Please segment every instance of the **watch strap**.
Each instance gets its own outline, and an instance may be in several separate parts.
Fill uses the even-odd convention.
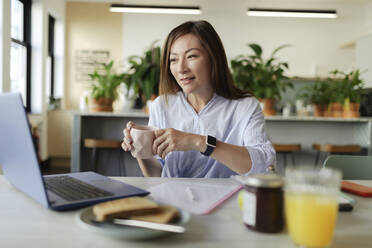
[[[210,156],[213,152],[216,146],[217,141],[215,137],[208,135],[206,137],[206,150],[203,152],[200,153],[204,155],[205,156]]]

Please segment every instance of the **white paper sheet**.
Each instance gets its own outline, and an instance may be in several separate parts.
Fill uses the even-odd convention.
[[[208,214],[228,198],[239,190],[241,186],[237,184],[225,185],[217,184],[219,183],[210,184],[183,182],[167,182],[147,189],[151,192],[150,197],[159,202],[176,206],[194,214]]]

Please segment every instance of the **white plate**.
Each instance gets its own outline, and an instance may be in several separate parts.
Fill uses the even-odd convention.
[[[76,219],[80,225],[89,230],[117,238],[127,240],[140,240],[151,239],[171,234],[170,232],[155,230],[148,229],[136,227],[131,227],[116,225],[98,225],[92,222],[95,217],[92,211],[92,207],[89,207],[82,210],[76,215]],[[190,217],[189,213],[180,209],[178,209],[180,216],[177,221],[171,223],[173,224],[183,226],[189,221]]]

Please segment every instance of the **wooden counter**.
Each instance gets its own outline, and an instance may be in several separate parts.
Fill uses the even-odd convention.
[[[371,154],[372,127],[372,118],[355,118],[351,119],[337,118],[293,117],[274,116],[272,117],[266,117],[266,130],[273,143],[300,143],[302,147],[301,151],[296,157],[297,164],[313,164],[315,152],[311,147],[312,143],[354,144],[358,144],[362,146],[367,154]],[[90,169],[90,150],[81,146],[83,138],[116,139],[120,141],[123,137],[122,131],[128,121],[133,121],[138,124],[147,124],[148,120],[148,116],[142,110],[120,113],[83,113],[75,112],[73,119],[72,154],[71,163],[72,171],[84,171]],[[104,151],[99,160],[99,172],[109,175],[117,175],[117,168],[111,166],[118,161],[117,156]],[[141,175],[135,160],[130,153],[122,152],[122,161],[125,164],[126,176],[137,176]],[[278,155],[278,164],[281,164],[281,159]],[[110,168],[105,166],[105,164],[110,164]]]

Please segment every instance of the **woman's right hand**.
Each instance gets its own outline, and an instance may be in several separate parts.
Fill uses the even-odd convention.
[[[135,126],[135,123],[131,121],[129,121],[126,126],[126,127],[123,131],[124,136],[123,141],[121,145],[123,150],[126,151],[131,151],[133,148],[133,144],[132,146],[133,141],[131,136],[130,134],[131,128]]]

